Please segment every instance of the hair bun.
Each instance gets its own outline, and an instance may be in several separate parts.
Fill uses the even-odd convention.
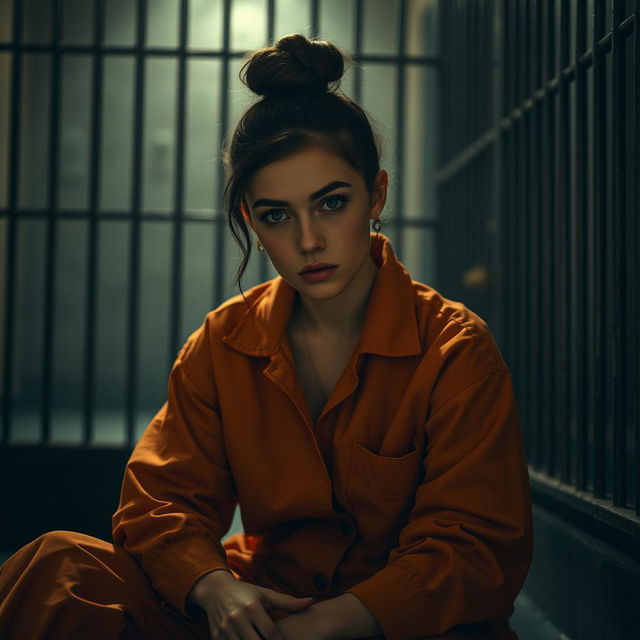
[[[322,40],[310,40],[301,34],[292,34],[281,37],[273,46],[263,48],[253,52],[243,67],[241,74],[242,81],[255,93],[262,96],[268,96],[289,93],[329,92],[329,84],[340,80],[344,71],[346,55],[330,42]],[[337,82],[334,89],[340,84]]]

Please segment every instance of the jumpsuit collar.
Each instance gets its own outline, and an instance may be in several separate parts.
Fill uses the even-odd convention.
[[[402,263],[398,261],[388,238],[382,234],[371,233],[371,257],[379,268],[370,296],[356,352],[390,356],[408,356],[421,354],[421,343],[418,328],[415,293],[411,277]],[[279,275],[264,285],[264,290],[251,305],[233,330],[222,340],[231,348],[251,356],[271,357],[281,349],[297,292]]]

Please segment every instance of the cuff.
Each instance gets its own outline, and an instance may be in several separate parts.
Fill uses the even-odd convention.
[[[428,622],[428,611],[431,605],[431,598],[425,594],[417,576],[413,576],[410,569],[406,569],[397,564],[392,564],[385,567],[367,579],[346,590],[359,598],[376,620],[387,640],[404,640],[436,633],[437,621]],[[429,630],[431,634],[424,634]]]
[[[215,569],[223,568],[229,570],[223,547],[211,537],[197,534],[168,542],[156,551],[148,563],[147,572],[154,588],[163,598],[183,615],[193,621],[193,617],[187,612],[186,603],[186,598],[191,588],[202,575]]]

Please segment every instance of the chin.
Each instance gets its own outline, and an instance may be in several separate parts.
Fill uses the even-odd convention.
[[[343,283],[331,282],[333,283],[320,283],[326,286],[308,285],[305,282],[305,286],[300,288],[299,291],[305,294],[309,298],[316,300],[330,300],[340,295],[346,289],[346,285]]]

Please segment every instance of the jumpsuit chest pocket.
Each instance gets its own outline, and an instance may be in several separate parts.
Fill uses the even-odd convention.
[[[371,450],[370,446],[376,446],[366,441],[357,441],[353,443],[348,486],[348,494],[352,515],[362,539],[369,547],[372,556],[379,555],[381,559],[387,556],[389,550],[397,544],[399,534],[406,522],[408,514],[415,503],[416,490],[422,474],[424,454],[422,443],[416,438],[411,444],[411,450],[397,457],[382,456]],[[406,448],[406,443],[398,443],[400,452]]]
[[[352,446],[348,493],[353,500],[360,501],[368,498],[376,498],[384,500],[401,500],[413,495],[422,469],[423,455],[423,446],[417,437],[411,442],[410,451],[398,457],[382,456],[372,451],[372,442],[361,440],[354,442]]]

